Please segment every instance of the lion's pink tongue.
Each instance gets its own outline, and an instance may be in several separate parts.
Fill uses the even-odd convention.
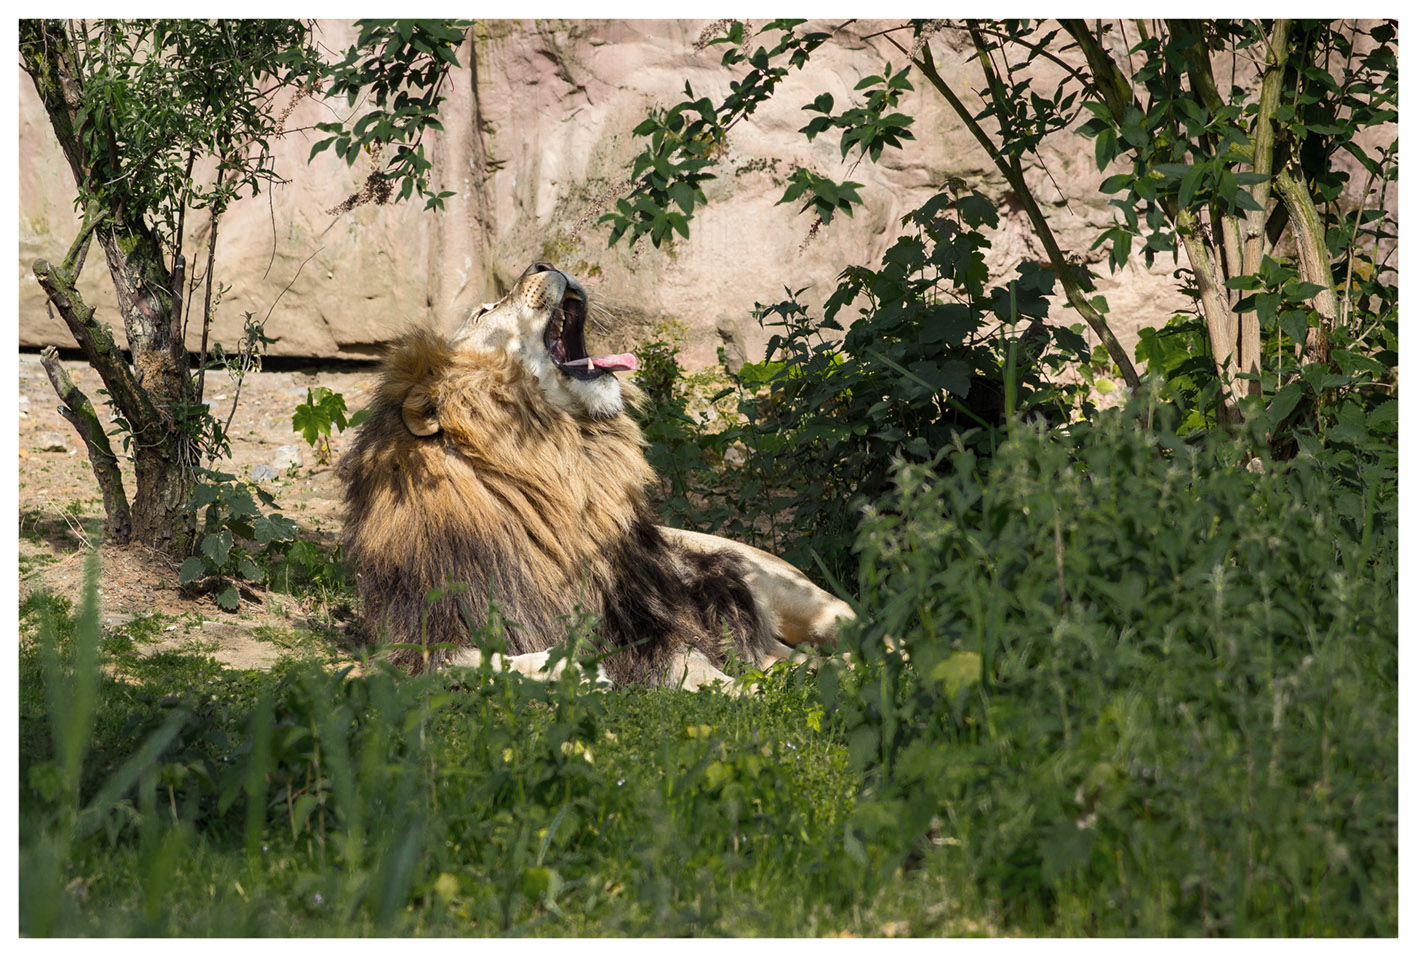
[[[609,354],[587,358],[586,363],[588,367],[611,372],[622,371],[634,371],[638,369],[638,361],[635,355],[628,353]]]

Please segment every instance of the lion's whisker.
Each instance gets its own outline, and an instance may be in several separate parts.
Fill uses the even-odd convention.
[[[587,316],[595,325],[600,332],[608,332],[610,328],[607,324],[601,321],[598,314],[603,314],[615,325],[620,325],[620,317],[613,309],[596,300],[592,300],[589,306]]]

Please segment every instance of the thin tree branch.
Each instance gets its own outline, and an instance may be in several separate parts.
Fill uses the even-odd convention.
[[[1253,126],[1252,140],[1254,148],[1253,172],[1269,177],[1272,173],[1275,136],[1273,117],[1279,105],[1289,48],[1289,20],[1280,19],[1275,21],[1268,43],[1269,48],[1258,103],[1258,110]],[[1264,238],[1264,228],[1272,184],[1266,180],[1256,184],[1251,194],[1260,208],[1249,212],[1246,223],[1246,238],[1243,272],[1249,274],[1256,272],[1260,264]]]
[[[971,29],[975,29],[984,34],[1018,44],[1033,53],[1041,56],[1053,62],[1081,84],[1085,92],[1096,93],[1096,86],[1093,80],[1075,66],[1067,62],[1041,45],[1029,42],[1020,38],[1008,36],[977,21],[969,21]]]
[[[1352,287],[1352,278],[1356,256],[1352,249],[1368,206],[1368,199],[1372,191],[1372,185],[1376,175],[1376,169],[1370,171],[1362,191],[1358,207],[1354,212],[1354,223],[1349,240],[1349,251],[1344,275],[1342,303],[1337,320],[1346,327],[1351,307]],[[1390,152],[1390,147],[1381,150],[1381,159],[1385,163]]]
[[[986,132],[979,126],[963,103],[938,72],[927,44],[912,61],[951,106],[1006,178],[1029,218],[1036,234],[1042,243],[1069,303],[1081,315],[1101,341],[1129,388],[1136,389],[1141,385],[1134,366],[1102,315],[1088,300],[1031,192],[1015,164],[1011,164],[998,150]],[[909,53],[898,44],[894,44],[905,53]],[[889,42],[895,43],[894,38],[886,37]]]
[[[1224,381],[1236,372],[1236,354],[1237,332],[1235,315],[1229,307],[1218,269],[1202,232],[1202,226],[1191,209],[1178,209],[1176,215],[1177,229],[1190,261],[1207,327],[1215,366]],[[1225,392],[1220,405],[1221,422],[1231,423],[1238,419],[1236,381],[1225,381]]]
[[[60,414],[73,425],[87,446],[89,459],[102,493],[106,518],[108,539],[115,544],[126,545],[131,537],[131,515],[117,458],[114,454],[103,426],[92,403],[86,395],[75,386],[59,362],[56,348],[50,345],[41,352],[41,363],[63,405],[59,409]]]
[[[37,260],[33,267],[35,276],[48,299],[66,323],[89,364],[98,372],[119,410],[132,425],[157,420],[157,413],[146,394],[138,384],[117,346],[108,327],[94,318],[94,310],[85,303],[67,273],[44,260]]]
[[[1112,113],[1119,121],[1129,106],[1135,105],[1133,91],[1129,81],[1091,32],[1083,20],[1064,19],[1059,22],[1081,49],[1093,75],[1096,89]]]

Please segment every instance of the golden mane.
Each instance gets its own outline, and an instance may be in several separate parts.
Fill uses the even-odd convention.
[[[578,606],[597,617],[602,649],[619,652],[606,661],[607,672],[618,679],[643,680],[661,666],[665,655],[688,642],[721,663],[725,631],[740,646],[753,644],[763,630],[731,556],[685,558],[666,545],[646,506],[645,489],[654,476],[644,457],[642,432],[627,414],[600,418],[578,417],[547,402],[536,380],[514,357],[499,352],[455,349],[432,331],[418,331],[396,342],[385,362],[368,417],[338,469],[346,490],[346,555],[356,571],[366,619],[394,645],[393,660],[414,671],[446,660],[453,647],[467,647],[494,606],[509,623],[505,653],[539,652],[565,639],[568,618]],[[425,596],[450,584],[459,592],[429,603]]]

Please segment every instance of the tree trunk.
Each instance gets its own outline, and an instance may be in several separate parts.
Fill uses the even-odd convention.
[[[109,540],[119,544],[136,540],[179,559],[188,553],[192,535],[191,517],[183,513],[194,486],[190,440],[180,426],[179,407],[191,401],[192,385],[184,344],[173,342],[180,299],[174,296],[175,279],[165,263],[161,243],[139,210],[126,210],[122,199],[104,201],[88,197],[84,203],[85,224],[61,267],[37,260],[33,270],[49,300],[69,328],[88,363],[99,373],[115,408],[129,426],[136,489],[129,508],[113,454],[87,398],[71,384],[53,356],[45,366],[72,422],[84,440],[104,494]],[[73,47],[63,21],[20,20],[21,65],[31,77],[82,195],[102,195],[78,133],[81,88]],[[131,357],[131,366],[120,351],[108,326],[96,320],[76,289],[89,242],[95,238],[104,252],[115,288]]]

